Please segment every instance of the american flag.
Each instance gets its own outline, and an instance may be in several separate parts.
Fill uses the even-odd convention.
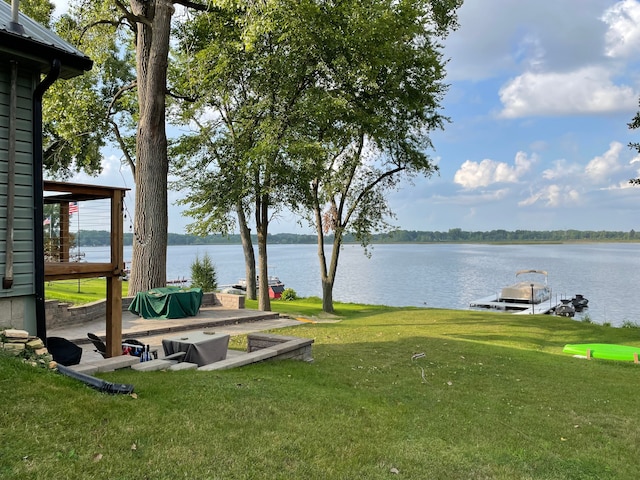
[[[70,202],[69,205],[69,214],[78,213],[79,210],[77,202]]]
[[[50,225],[51,223],[51,217],[48,217],[44,219],[43,224],[44,225]]]

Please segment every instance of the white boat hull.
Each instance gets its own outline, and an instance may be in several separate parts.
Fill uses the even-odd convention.
[[[536,304],[517,302],[508,302],[500,300],[499,295],[493,295],[482,298],[470,303],[470,307],[476,308],[491,309],[510,312],[516,314],[547,314],[555,310],[559,303],[554,303],[551,300]]]
[[[515,273],[517,277],[522,274],[539,274],[544,275],[545,280],[544,284],[533,281],[521,281],[511,285],[502,288],[500,294],[486,297],[470,303],[470,307],[487,308],[523,314],[545,314],[555,310],[559,304],[551,302],[551,291],[547,284],[547,272],[540,270],[522,270]]]

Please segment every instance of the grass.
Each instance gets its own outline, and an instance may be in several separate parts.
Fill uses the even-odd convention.
[[[93,278],[89,279],[69,280],[54,281],[45,283],[45,299],[55,299],[64,302],[76,305],[80,305],[103,299],[106,297],[106,281],[104,278],[98,279]],[[127,296],[128,282],[124,281],[122,284],[123,297]]]
[[[291,361],[269,362],[221,372],[164,372],[142,373],[124,370],[100,375],[110,381],[135,384],[136,397],[103,395],[72,379],[8,359],[0,359],[0,403],[0,478],[130,479],[293,479],[388,479],[395,468],[403,479],[634,479],[640,466],[637,391],[638,365],[574,358],[560,353],[564,344],[593,342],[631,344],[640,343],[640,329],[614,329],[553,316],[517,316],[498,313],[335,304],[340,323],[309,323],[277,332],[315,339],[313,364]],[[273,308],[291,315],[322,319],[318,299],[272,303]]]

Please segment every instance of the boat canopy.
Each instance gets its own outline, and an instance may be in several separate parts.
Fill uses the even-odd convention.
[[[534,273],[541,274],[546,276],[548,275],[547,271],[539,270],[521,270],[516,272],[516,276],[518,276],[521,274]]]

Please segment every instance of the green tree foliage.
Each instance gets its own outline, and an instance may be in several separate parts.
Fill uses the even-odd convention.
[[[63,89],[51,91],[56,103],[50,113],[53,123],[52,128],[46,130],[51,148],[47,153],[46,160],[58,176],[81,168],[92,173],[99,170],[100,149],[106,141],[116,141],[134,175],[136,186],[132,264],[128,293],[132,294],[166,284],[168,154],[167,149],[166,120],[167,69],[170,46],[172,18],[176,2],[190,9],[207,9],[207,5],[185,0],[155,0],[122,2],[118,0],[74,0],[68,13],[57,24],[58,32],[94,60],[96,67],[92,77],[85,77]],[[74,116],[61,108],[68,103],[81,111]]]
[[[267,258],[268,225],[272,215],[295,198],[291,194],[297,182],[286,148],[294,125],[302,121],[301,99],[313,81],[313,66],[308,64],[301,51],[302,44],[287,40],[283,35],[293,35],[290,24],[295,23],[300,7],[298,2],[271,0],[266,2],[219,2],[219,9],[198,15],[191,21],[184,23],[180,32],[181,62],[176,70],[183,87],[182,96],[194,100],[182,105],[181,116],[197,126],[195,134],[183,138],[175,151],[179,156],[177,172],[180,177],[180,185],[187,193],[182,203],[189,205],[187,213],[196,219],[189,231],[204,233],[215,231],[225,232],[233,222],[232,215],[237,216],[245,248],[248,280],[257,277],[251,269],[254,262],[247,220],[251,212],[257,237],[260,287],[259,309],[269,310]]]
[[[106,119],[107,91],[97,86],[100,76],[99,67],[80,76],[55,82],[47,91],[43,98],[43,165],[47,176],[54,178],[67,178],[75,173],[83,171],[89,174],[98,174],[101,169],[101,158],[100,149],[104,146],[108,131]],[[55,6],[47,0],[23,0],[20,4],[20,11],[48,28],[54,29],[59,36],[74,45],[79,45],[78,39],[80,34],[77,24],[67,14],[53,24],[51,17]],[[93,52],[82,49],[84,53],[94,58]],[[103,41],[103,46],[108,45],[110,41]]]
[[[182,143],[193,150],[184,150],[180,182],[193,193],[184,198],[199,227],[226,226],[231,209],[245,211],[250,204],[254,214],[261,267],[266,269],[266,244],[269,217],[282,205],[304,213],[317,228],[325,309],[332,311],[332,289],[342,237],[349,227],[365,246],[372,232],[386,226],[386,218],[391,214],[385,200],[385,192],[398,186],[400,172],[408,176],[433,174],[437,169],[424,152],[430,145],[428,131],[441,127],[445,119],[437,112],[443,91],[444,62],[439,53],[439,41],[455,25],[458,0],[408,1],[376,0],[364,3],[357,1],[271,0],[263,2],[219,2],[220,10],[202,15],[183,25],[181,36],[183,96],[196,99],[180,111],[199,127],[199,132]],[[334,248],[329,269],[324,255],[324,234],[334,233]],[[267,278],[266,271],[260,271],[260,278]]]
[[[55,8],[54,4],[47,0],[22,0],[19,6],[21,13],[25,14],[45,27],[51,28],[51,16]],[[11,4],[11,0],[5,0],[5,2]]]
[[[206,252],[202,259],[197,256],[191,267],[191,283],[192,287],[199,287],[205,292],[213,292],[217,287],[217,277],[215,268],[209,255]]]
[[[443,82],[445,74],[440,42],[456,25],[456,9],[461,5],[460,1],[402,1],[375,0],[364,5],[360,2],[337,2],[329,9],[324,2],[310,6],[311,21],[300,21],[298,34],[311,49],[320,73],[316,88],[306,99],[307,124],[297,133],[316,149],[307,148],[302,151],[299,191],[304,194],[299,203],[316,229],[323,291],[323,310],[333,312],[332,294],[343,235],[350,230],[365,248],[373,233],[388,228],[388,219],[394,217],[386,201],[387,192],[399,187],[401,180],[419,175],[428,177],[439,170],[426,153],[432,147],[429,132],[442,127],[447,119],[439,113],[440,103],[447,86]],[[328,260],[325,254],[326,234],[333,233],[331,254]]]
[[[291,288],[287,288],[282,292],[281,296],[281,300],[286,301],[293,301],[297,299],[299,299],[295,290]]]

